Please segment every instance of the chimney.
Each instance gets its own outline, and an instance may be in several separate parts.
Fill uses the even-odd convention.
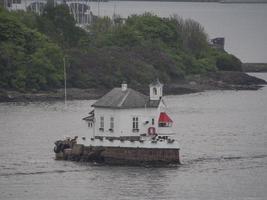
[[[121,89],[122,91],[126,91],[127,89],[127,84],[124,80],[121,85]]]

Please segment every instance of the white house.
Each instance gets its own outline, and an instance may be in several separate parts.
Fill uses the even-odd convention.
[[[87,117],[89,127],[93,128],[94,136],[107,136],[111,137],[130,136],[151,135],[157,134],[160,135],[172,134],[171,125],[172,127],[172,121],[168,115],[164,112],[165,108],[162,97],[163,97],[163,85],[157,79],[157,81],[149,85],[150,89],[150,95],[147,96],[127,87],[127,83],[123,83],[120,88],[114,88],[91,106],[95,109],[94,110],[89,117]]]

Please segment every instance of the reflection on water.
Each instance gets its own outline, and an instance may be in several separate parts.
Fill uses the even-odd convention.
[[[63,102],[8,103],[0,103],[0,199],[67,199],[71,200],[76,199],[132,199],[187,199],[191,200],[200,199],[266,199],[267,175],[267,104],[267,87],[257,91],[210,91],[202,93],[165,97],[169,113],[175,122],[176,139],[180,141],[182,166],[161,168],[143,167],[119,167],[98,165],[93,163],[81,163],[58,161],[53,160],[53,142],[65,135],[77,135],[81,136],[89,134],[86,124],[81,120],[89,110],[89,105],[95,101],[70,101],[66,109]],[[256,74],[263,78],[267,79],[267,74]]]

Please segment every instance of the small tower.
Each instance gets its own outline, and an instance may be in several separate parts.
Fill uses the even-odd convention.
[[[150,89],[150,100],[160,100],[162,98],[163,94],[163,85],[157,78],[157,80],[149,85]]]

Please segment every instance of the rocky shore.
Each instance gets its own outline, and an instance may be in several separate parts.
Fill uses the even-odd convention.
[[[64,89],[55,89],[57,90],[34,92],[36,93],[30,92],[26,93],[15,91],[0,90],[0,102],[22,102],[43,101],[47,101],[64,100]],[[67,96],[68,100],[79,100],[92,99],[96,99],[105,94],[108,91],[105,89],[86,89],[72,88],[68,88],[67,91]]]
[[[257,90],[267,83],[266,81],[249,75],[245,73],[241,72],[227,72],[213,72],[202,75],[193,75],[188,77],[184,80],[180,80],[164,86],[165,94],[170,95],[185,94],[199,92],[207,90]],[[64,100],[64,89],[59,89],[51,91],[45,91],[33,93],[25,93],[14,91],[0,90],[0,102],[20,102],[43,101],[47,101]],[[90,89],[68,88],[67,93],[68,100],[83,100],[96,99],[100,97],[106,93],[110,89]],[[145,93],[149,92],[145,89],[140,88],[139,91]]]
[[[243,63],[242,66],[244,72],[267,72],[267,63]]]
[[[185,83],[179,82],[181,83],[174,83],[166,87],[168,93],[171,94],[181,94],[186,93],[199,92],[207,90],[257,90],[267,84],[265,80],[252,76],[242,72],[229,72],[223,71],[225,72],[213,72],[202,75],[195,75],[188,77],[187,78],[184,82]]]

